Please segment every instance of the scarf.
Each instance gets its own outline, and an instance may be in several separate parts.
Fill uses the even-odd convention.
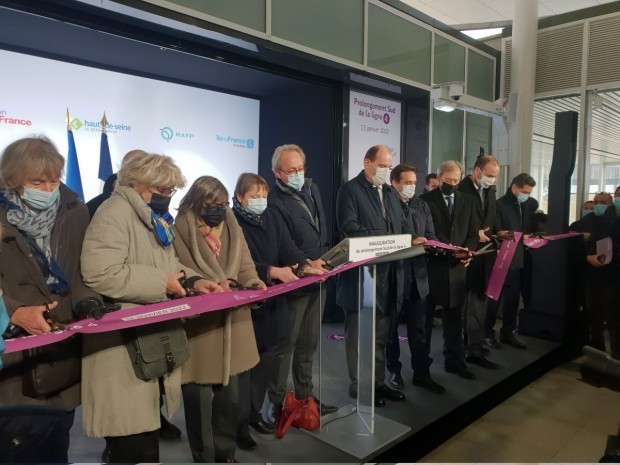
[[[199,226],[202,235],[205,242],[215,257],[218,262],[220,260],[221,242],[216,236],[211,233],[212,228],[204,224]]]
[[[156,238],[160,245],[164,247],[171,245],[174,241],[175,237],[172,226],[174,219],[169,212],[165,212],[164,214],[160,215],[156,213],[151,209],[150,213],[151,215],[151,222],[154,228]]]
[[[261,226],[263,225],[263,221],[264,215],[257,215],[249,211],[239,203],[236,197],[233,197],[233,210],[238,213],[241,217],[249,223],[254,225]]]

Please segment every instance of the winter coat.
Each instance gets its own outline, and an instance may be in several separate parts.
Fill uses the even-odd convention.
[[[99,208],[86,232],[82,254],[82,272],[85,284],[105,296],[128,308],[167,300],[166,291],[167,275],[185,270],[189,277],[197,274],[179,263],[172,245],[164,247],[157,242],[151,222],[151,210],[138,193],[129,187],[117,187],[109,199]],[[157,379],[144,381],[136,377],[125,344],[122,331],[112,331],[84,337],[84,354],[82,368],[83,430],[90,437],[124,436],[157,430],[160,426],[159,383]],[[163,378],[168,415],[172,416],[180,404],[181,366]]]
[[[190,358],[182,367],[182,383],[215,384],[227,385],[230,377],[249,370],[257,364],[259,360],[249,305],[206,313],[196,318],[190,319],[184,324],[190,345]],[[228,209],[219,240],[221,245],[219,262],[204,240],[193,211],[178,215],[174,227],[176,238],[174,245],[180,262],[196,270],[207,279],[219,283],[229,278],[235,279],[243,286],[249,287],[262,283],[257,275],[245,238],[232,210]]]
[[[3,230],[0,248],[0,277],[4,300],[9,317],[18,307],[40,305],[58,300],[59,305],[52,311],[62,323],[73,320],[73,305],[84,297],[99,297],[95,292],[89,289],[83,284],[80,271],[80,258],[84,234],[89,221],[87,208],[72,191],[61,183],[59,208],[51,236],[51,250],[57,250],[55,260],[70,282],[70,292],[65,295],[53,294],[49,291],[45,277],[24,237],[6,218],[7,209],[6,205],[0,205],[0,221]],[[53,406],[73,411],[80,403],[80,387],[79,383],[49,397],[36,399],[22,395],[23,352],[16,352],[3,356],[4,369],[0,373],[0,406],[29,404]]]

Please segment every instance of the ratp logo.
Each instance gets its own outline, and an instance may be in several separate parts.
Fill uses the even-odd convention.
[[[160,129],[160,133],[163,139],[167,141],[165,142],[169,142],[172,139],[174,134],[173,130],[169,127],[165,127]]]

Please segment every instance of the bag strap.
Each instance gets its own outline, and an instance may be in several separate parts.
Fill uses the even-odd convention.
[[[288,417],[284,423],[282,421],[283,417],[281,417],[276,433],[276,437],[280,439],[283,437],[295,419],[296,416],[299,409],[301,408],[302,404],[301,402],[298,402],[293,409],[292,408]]]

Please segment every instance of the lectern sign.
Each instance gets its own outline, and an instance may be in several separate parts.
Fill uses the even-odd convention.
[[[411,247],[411,235],[406,234],[400,235],[378,236],[372,236],[349,238],[349,261],[356,261],[381,256],[407,248]]]

